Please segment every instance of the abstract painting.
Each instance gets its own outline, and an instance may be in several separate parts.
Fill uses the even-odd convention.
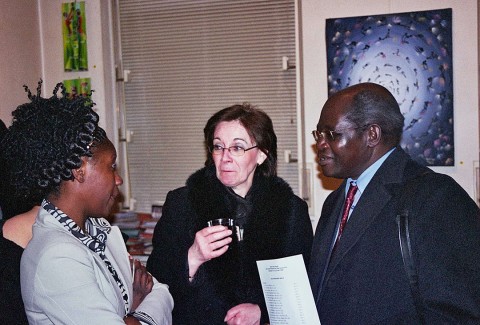
[[[328,83],[328,91],[330,95],[343,88],[362,82],[371,82],[379,84],[390,90],[395,97],[405,118],[404,131],[401,146],[413,159],[426,166],[454,166],[453,94],[452,47],[452,9],[440,9],[425,11],[356,17],[326,19],[326,30]]]

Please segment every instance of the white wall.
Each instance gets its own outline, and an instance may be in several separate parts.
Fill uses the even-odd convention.
[[[449,8],[453,10],[453,57],[454,91],[455,167],[436,167],[434,170],[448,174],[455,178],[473,198],[475,194],[474,171],[473,164],[478,161],[479,149],[478,88],[478,57],[477,4],[476,0],[426,0],[422,1],[412,0],[395,1],[379,0],[337,0],[333,1],[319,0],[297,0],[300,5],[302,45],[300,49],[304,74],[299,94],[303,94],[304,112],[303,118],[306,153],[304,160],[313,170],[311,180],[313,188],[314,209],[310,211],[315,220],[318,218],[324,199],[339,183],[329,178],[320,180],[312,146],[314,143],[310,133],[316,126],[322,105],[327,100],[325,33],[325,19],[329,18]],[[76,73],[63,71],[63,60],[61,26],[61,8],[62,0],[37,0],[40,20],[39,24],[42,46],[42,65],[46,91],[51,91],[58,81],[80,77],[91,77],[94,96],[101,119],[100,124],[105,127],[110,137],[116,138],[116,123],[114,119],[114,89],[112,72],[113,64],[109,59],[111,55],[109,36],[111,32],[108,25],[110,0],[86,0],[89,71]],[[32,27],[23,30],[20,23],[26,19],[16,21],[12,18],[20,15],[21,10],[17,9],[13,14],[6,15],[3,6],[11,10],[12,6],[31,5],[31,1],[7,0],[8,6],[2,1],[0,18],[9,18],[12,32],[24,31],[19,37],[29,37],[28,41],[32,44],[31,58],[23,58],[24,50],[17,50],[11,57],[31,62],[32,68],[36,68],[35,38],[25,32],[37,32],[32,18]],[[12,94],[12,101],[25,102],[21,85],[26,82],[33,86],[38,78],[25,75],[25,69],[18,74],[17,83],[15,79],[16,61],[12,58],[8,68],[12,68],[9,77],[9,83],[2,87],[16,90],[18,94]],[[35,8],[24,8],[30,16],[35,14]],[[0,105],[0,116],[5,116],[5,109]],[[4,64],[3,59],[0,53],[0,64]],[[0,41],[2,41],[2,32],[0,28]],[[0,19],[1,26],[5,19]]]
[[[310,132],[316,128],[322,106],[327,98],[325,23],[326,18],[346,17],[437,9],[452,8],[453,40],[453,67],[454,101],[455,167],[436,167],[431,169],[450,175],[474,198],[475,194],[474,169],[474,163],[479,160],[478,101],[478,68],[477,0],[456,1],[452,0],[428,0],[420,1],[416,0],[388,1],[356,0],[358,1],[342,0],[329,1],[321,0],[300,0],[302,16],[304,83],[305,136],[307,140],[306,163],[316,165],[314,151],[309,149],[314,142]],[[315,216],[317,220],[321,211],[322,202],[336,185],[324,183],[318,175],[314,179]]]
[[[22,86],[26,84],[35,91],[37,83],[41,77],[40,50],[40,43],[38,21],[38,10],[36,2],[29,0],[3,0],[0,5],[0,69],[1,73],[0,84],[0,117],[8,126],[11,122],[11,113],[18,105],[28,101],[27,95]]]

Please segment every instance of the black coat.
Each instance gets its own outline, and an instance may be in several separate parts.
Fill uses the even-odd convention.
[[[315,235],[309,270],[311,285],[322,325],[337,324],[419,324],[417,319],[406,273],[402,262],[396,218],[400,193],[407,180],[423,172],[425,168],[413,162],[402,149],[397,148],[387,159],[372,178],[352,213],[338,245],[328,264],[328,254],[345,193],[345,182],[326,199]],[[424,301],[427,324],[480,324],[480,219],[478,206],[452,178],[441,174],[431,173],[424,176],[415,191],[409,219],[413,258],[417,267],[419,289]]]
[[[11,241],[3,237],[3,229],[4,220],[0,220],[0,324],[23,325],[28,325],[28,322],[21,294],[20,281],[20,262],[23,251],[23,248]]]
[[[202,265],[198,270],[192,283],[188,279],[187,253],[194,240],[195,233],[206,226],[208,220],[227,217],[234,218],[237,202],[234,194],[217,179],[214,167],[200,169],[188,179],[187,186],[169,192],[164,205],[162,216],[155,229],[153,240],[154,249],[147,263],[148,270],[161,282],[168,284],[174,300],[173,321],[175,325],[200,324],[224,324],[223,319],[230,308],[241,303],[249,303],[258,304],[262,311],[262,322],[269,321],[256,263],[257,260],[273,259],[302,253],[307,266],[313,237],[313,232],[306,203],[294,194],[288,184],[278,177],[266,178],[256,174],[247,198],[251,196],[252,210],[244,229],[244,241],[234,242],[227,253]]]

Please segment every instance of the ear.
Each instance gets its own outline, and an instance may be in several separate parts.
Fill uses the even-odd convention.
[[[370,147],[374,147],[378,145],[379,144],[382,137],[382,131],[380,126],[376,124],[372,124],[368,126],[367,133],[367,146]]]
[[[259,150],[259,153],[257,155],[257,165],[261,165],[267,158],[267,154],[266,154],[261,150]]]
[[[74,177],[74,180],[78,181],[79,183],[83,183],[85,180],[86,166],[86,162],[83,157],[82,160],[82,164],[79,168],[71,170]]]

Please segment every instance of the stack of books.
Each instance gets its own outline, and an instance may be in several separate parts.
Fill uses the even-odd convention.
[[[139,213],[131,211],[123,211],[114,214],[112,225],[118,226],[121,231],[129,237],[126,243],[128,252],[136,258],[142,261],[146,260],[152,251],[152,240],[154,229],[161,216],[161,213],[147,214],[149,213]]]

